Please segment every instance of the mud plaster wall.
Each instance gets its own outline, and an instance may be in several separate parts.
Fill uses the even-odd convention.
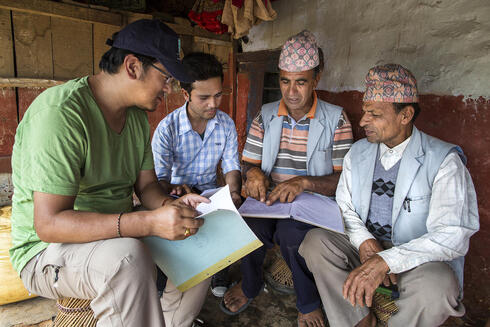
[[[490,97],[490,2],[486,0],[348,0],[280,0],[272,3],[279,16],[274,22],[264,22],[252,28],[249,35],[250,42],[244,45],[244,51],[255,51],[280,47],[289,36],[297,33],[306,28],[313,31],[325,53],[327,67],[318,89],[329,91],[362,90],[365,73],[372,66],[379,63],[397,62],[409,68],[417,77],[420,89],[424,93],[471,96],[476,97],[483,96]]]
[[[422,113],[415,123],[421,130],[445,140],[462,146],[468,158],[468,168],[473,178],[478,197],[481,230],[471,239],[470,251],[466,257],[465,276],[465,304],[470,317],[488,320],[490,308],[490,226],[490,121],[490,2],[486,0],[454,0],[434,1],[370,0],[362,1],[281,0],[272,2],[279,18],[273,22],[264,22],[252,28],[249,35],[250,41],[243,48],[247,52],[279,48],[289,36],[307,28],[314,33],[324,51],[327,65],[319,86],[319,98],[344,107],[352,121],[356,139],[363,137],[363,131],[358,127],[365,74],[369,68],[380,63],[397,62],[409,68],[417,77],[421,99]],[[248,85],[244,74],[238,76],[239,91],[237,120],[245,113],[240,111],[240,84]]]

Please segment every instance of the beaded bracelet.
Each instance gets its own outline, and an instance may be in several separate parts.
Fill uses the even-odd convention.
[[[120,222],[121,218],[124,213],[125,212],[121,212],[118,217],[117,220],[117,235],[120,239],[122,236],[121,237],[120,227]]]

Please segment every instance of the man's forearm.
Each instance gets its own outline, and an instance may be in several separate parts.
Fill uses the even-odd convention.
[[[174,199],[169,195],[169,189],[165,189],[162,185],[162,181],[155,181],[145,186],[145,188],[141,191],[140,198],[141,204],[146,208],[151,210],[162,206],[168,200]],[[166,183],[170,186],[166,181]]]
[[[232,170],[225,174],[225,183],[229,185],[230,193],[236,192],[236,193],[240,194],[241,192],[241,187],[242,183],[241,174],[239,170]]]
[[[324,176],[304,176],[305,184],[305,191],[309,191],[321,194],[328,196],[334,196],[335,194],[340,175],[342,173],[338,172],[339,173],[334,173],[330,175]]]
[[[87,212],[72,210],[64,210],[55,215],[48,218],[44,217],[39,213],[35,215],[35,224],[36,232],[43,241],[51,243],[83,243],[118,237],[118,221],[119,213],[113,214],[105,214],[93,212]],[[137,211],[139,212],[123,213],[119,221],[119,231],[121,236],[126,237],[143,237],[149,235],[149,216],[147,211]]]

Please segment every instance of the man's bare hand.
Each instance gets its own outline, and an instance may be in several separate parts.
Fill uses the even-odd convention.
[[[177,184],[171,184],[171,188],[170,195],[181,196],[187,194],[192,193],[192,191],[190,187],[188,185],[184,184],[181,185]]]
[[[374,293],[377,287],[382,283],[388,272],[389,268],[385,261],[378,255],[374,255],[363,264],[352,271],[348,276],[343,286],[343,297],[348,300],[353,306],[358,305],[371,307]]]
[[[237,209],[241,206],[242,202],[243,202],[242,199],[241,195],[237,192],[235,191],[230,193],[232,200],[234,204]]]
[[[361,264],[365,263],[366,261],[374,255],[384,250],[380,243],[375,239],[368,239],[362,243],[359,248],[359,252],[360,260]]]
[[[191,207],[195,209],[201,203],[209,203],[210,201],[209,199],[200,195],[193,193],[189,193],[187,194],[182,196],[173,201],[172,203],[177,203],[186,205]]]
[[[359,248],[359,252],[360,260],[361,264],[363,264],[369,259],[376,254],[384,250],[380,243],[375,239],[368,239],[361,244]],[[390,283],[396,285],[397,283],[397,278],[396,274],[389,274],[384,277],[383,284],[386,286],[390,286]]]
[[[306,187],[305,184],[305,179],[301,176],[297,176],[281,183],[276,186],[271,192],[268,197],[266,203],[267,205],[271,205],[278,200],[283,203],[288,202],[292,202],[298,195],[304,191]]]
[[[254,168],[249,169],[247,173],[247,179],[245,184],[247,195],[253,198],[262,202],[266,202],[267,190],[269,186],[269,181],[261,169],[257,167],[252,167]]]
[[[152,218],[150,226],[150,235],[159,237],[170,240],[181,240],[191,235],[195,234],[204,222],[204,219],[194,219],[199,214],[194,208],[184,203],[181,198],[171,203],[152,211]],[[192,196],[203,197],[193,194],[189,194]],[[188,233],[185,232],[188,228]]]

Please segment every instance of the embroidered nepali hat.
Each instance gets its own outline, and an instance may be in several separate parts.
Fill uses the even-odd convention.
[[[366,84],[366,92],[365,90],[363,101],[375,101],[397,103],[414,103],[418,102],[418,94],[416,80],[412,73],[407,69],[400,65],[396,64],[388,64],[384,65],[376,66],[370,69],[365,78]]]
[[[319,51],[315,36],[309,30],[305,30],[289,38],[283,46],[280,56],[278,65],[279,69],[289,72],[300,72],[310,70],[318,66],[320,62],[319,57]]]

